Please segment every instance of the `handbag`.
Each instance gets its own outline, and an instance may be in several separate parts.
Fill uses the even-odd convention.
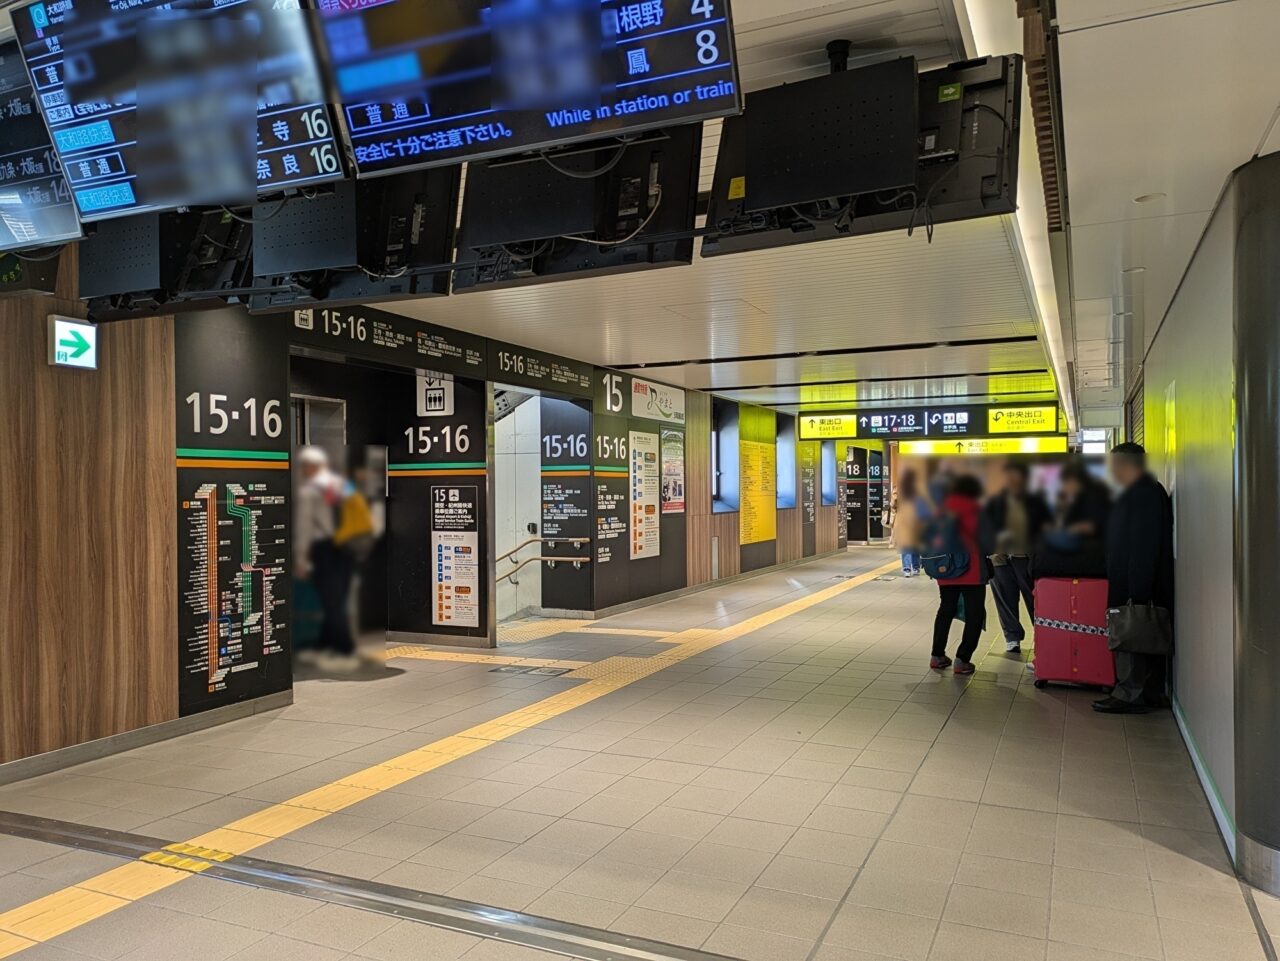
[[[1124,606],[1107,610],[1108,649],[1124,653],[1166,656],[1172,653],[1173,645],[1172,619],[1169,611],[1152,603],[1136,605],[1132,600]]]

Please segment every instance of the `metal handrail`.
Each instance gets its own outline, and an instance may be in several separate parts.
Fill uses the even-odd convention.
[[[576,545],[586,544],[590,543],[590,538],[555,538],[533,537],[526,540],[508,552],[496,558],[495,564],[500,563],[504,560],[511,558],[526,547],[535,544],[545,543],[553,549],[557,543],[566,543]],[[514,559],[512,563],[517,563]]]
[[[511,579],[521,570],[528,565],[540,562],[545,563],[550,567],[554,568],[557,563],[571,563],[575,569],[581,569],[584,564],[590,563],[591,559],[587,557],[572,557],[540,556],[526,559],[508,573],[497,578],[498,582],[505,579]]]

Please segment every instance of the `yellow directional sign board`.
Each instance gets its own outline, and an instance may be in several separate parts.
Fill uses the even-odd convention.
[[[1052,433],[1058,431],[1058,407],[1054,405],[1038,405],[991,408],[988,412],[988,432],[992,434],[1013,434]]]
[[[899,454],[910,456],[982,456],[1067,453],[1067,437],[1060,435],[1051,437],[1004,438],[959,438],[952,440],[904,441],[899,444]]]
[[[857,437],[857,416],[853,414],[830,415],[802,414],[800,418],[800,440],[851,439]]]

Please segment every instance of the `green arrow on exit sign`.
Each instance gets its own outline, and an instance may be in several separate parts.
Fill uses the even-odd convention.
[[[69,335],[58,341],[58,346],[68,349],[70,359],[79,359],[93,347],[77,329],[71,329]]]
[[[959,83],[941,84],[938,89],[938,103],[944,103],[960,100],[963,94],[963,85]]]

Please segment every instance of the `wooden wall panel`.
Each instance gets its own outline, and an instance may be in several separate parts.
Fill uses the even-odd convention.
[[[800,560],[803,552],[802,511],[796,508],[777,510],[777,560],[779,564]]]
[[[819,505],[817,510],[816,529],[816,551],[820,554],[827,553],[837,550],[838,546],[839,510],[838,506],[829,506]]]
[[[719,578],[735,576],[741,572],[741,559],[739,514],[735,512],[703,515],[689,518],[689,548],[690,584],[702,584],[712,580],[713,565],[712,561],[713,547],[717,548],[717,563],[716,568]]]
[[[23,297],[0,304],[0,559],[0,763],[138,728],[177,717],[176,514],[173,324],[170,318],[136,320],[100,328],[98,372],[57,369],[47,365],[47,314],[82,315],[78,301]]]
[[[711,515],[711,458],[710,445],[711,423],[711,395],[689,390],[686,394],[686,509],[689,516]]]

